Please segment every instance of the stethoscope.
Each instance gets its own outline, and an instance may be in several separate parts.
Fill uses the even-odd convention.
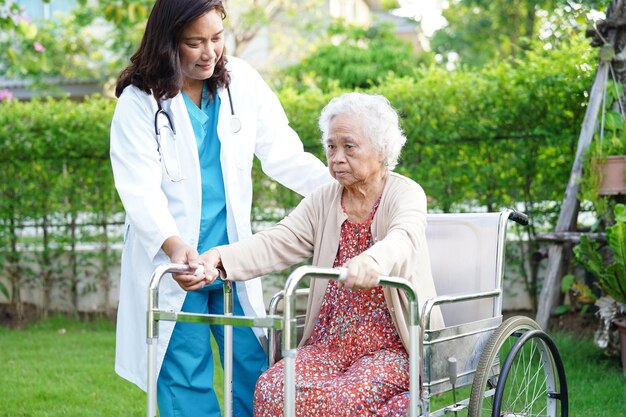
[[[154,121],[154,127],[157,144],[157,150],[165,169],[166,174],[172,182],[179,182],[185,179],[182,173],[178,148],[177,143],[175,126],[169,113],[163,109],[160,100],[156,100],[158,108],[155,114]],[[231,114],[230,125],[231,134],[235,134],[241,131],[242,125],[241,121],[235,114],[230,88],[226,86]],[[160,115],[164,116],[168,123],[159,127],[158,119]],[[176,161],[170,161],[173,155]],[[168,148],[173,145],[173,150]],[[172,156],[167,154],[173,153]]]

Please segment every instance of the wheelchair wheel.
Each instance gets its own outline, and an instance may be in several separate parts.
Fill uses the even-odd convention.
[[[557,350],[553,342],[541,329],[539,325],[530,318],[518,316],[506,320],[491,336],[481,356],[474,378],[468,410],[469,417],[488,416],[513,416],[518,417],[527,416],[566,417],[568,410],[567,390],[563,366]]]

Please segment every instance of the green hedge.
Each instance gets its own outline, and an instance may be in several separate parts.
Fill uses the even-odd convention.
[[[545,54],[529,54],[525,61],[505,62],[479,70],[452,72],[436,68],[421,69],[411,78],[392,78],[366,91],[385,95],[402,116],[402,124],[408,138],[397,170],[413,178],[422,184],[431,199],[431,208],[444,211],[458,211],[469,205],[493,209],[528,202],[531,212],[535,204],[561,201],[567,182],[586,104],[586,91],[590,88],[592,72],[584,49]],[[279,94],[294,127],[301,135],[306,148],[321,153],[316,122],[322,107],[331,97],[342,92],[324,93],[312,90],[299,94],[289,89]]]
[[[0,242],[3,249],[0,253],[0,264],[5,267],[4,275],[11,288],[11,301],[20,302],[19,288],[34,287],[43,289],[43,310],[47,312],[53,287],[60,286],[68,289],[69,302],[76,308],[82,292],[98,287],[108,299],[108,265],[116,261],[111,253],[109,230],[112,223],[121,221],[122,208],[114,189],[108,154],[109,128],[115,101],[106,98],[94,97],[83,102],[50,99],[25,102],[13,101],[0,103],[0,177],[4,179],[0,184]],[[77,249],[80,242],[96,244],[94,253],[84,253]],[[86,273],[90,266],[98,272]]]
[[[505,206],[521,207],[534,217],[536,225],[550,226],[554,221],[569,175],[592,75],[590,60],[582,47],[578,50],[527,55],[523,62],[505,62],[479,70],[446,71],[438,68],[419,69],[412,77],[390,78],[368,91],[385,95],[400,113],[408,139],[397,170],[422,184],[431,201],[431,210],[460,211],[478,207],[495,210]],[[93,96],[81,103],[66,99],[0,102],[0,237],[4,248],[16,248],[29,242],[19,228],[26,223],[35,225],[38,231],[37,244],[43,240],[43,257],[37,261],[45,268],[55,249],[84,240],[98,241],[109,246],[105,224],[121,220],[122,207],[114,190],[108,157],[109,128],[115,100]],[[342,90],[327,93],[314,89],[301,92],[286,88],[278,93],[293,127],[300,134],[306,149],[324,159],[316,120],[323,106]],[[300,197],[260,177],[258,164],[255,168],[255,204],[257,208],[289,208],[296,204]],[[19,250],[3,251],[0,262],[13,267],[20,264]],[[37,278],[35,285],[48,285],[56,280],[78,280],[49,270],[48,278]],[[82,237],[75,227],[81,223],[91,223],[91,229],[80,229]]]
[[[515,231],[525,237],[507,245],[507,265],[509,276],[520,280],[535,306],[540,283],[537,261],[533,256],[541,245],[534,238],[537,232],[552,229],[558,215],[572,165],[593,73],[593,60],[585,43],[576,43],[568,50],[526,54],[524,61],[504,62],[477,70],[459,70],[450,72],[439,68],[419,69],[413,77],[390,78],[367,91],[385,95],[402,115],[402,123],[408,138],[397,170],[419,182],[428,194],[430,211],[498,210],[503,207],[514,207],[524,211],[531,217],[531,226]],[[285,90],[279,94],[297,132],[301,132],[306,148],[322,150],[318,140],[319,134],[310,127],[329,96],[321,92],[309,91],[301,95]]]

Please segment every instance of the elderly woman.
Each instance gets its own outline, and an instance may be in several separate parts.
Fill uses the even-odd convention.
[[[312,279],[304,335],[296,360],[297,416],[329,416],[404,415],[408,405],[407,391],[409,386],[407,301],[400,290],[375,285],[378,275],[405,276],[418,288],[420,301],[436,296],[425,238],[426,218],[426,199],[422,188],[412,180],[392,172],[406,139],[399,125],[398,116],[384,96],[350,93],[333,99],[323,110],[319,122],[330,172],[337,181],[319,188],[301,202],[293,212],[274,227],[234,244],[214,248],[201,255],[201,262],[208,268],[220,267],[230,280],[244,280],[282,269],[312,257],[312,265],[327,267],[348,266],[348,276],[344,286],[333,280]],[[262,375],[257,383],[254,402],[255,416],[282,416],[284,367],[281,360]],[[192,289],[207,282],[199,280],[181,284]],[[438,311],[433,317],[433,327],[444,324]]]

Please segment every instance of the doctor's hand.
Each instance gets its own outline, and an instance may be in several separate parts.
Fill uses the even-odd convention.
[[[183,274],[172,274],[173,278],[183,290],[188,291],[196,290],[202,288],[206,283],[206,277],[199,261],[199,256],[197,250],[183,241],[179,236],[171,236],[163,243],[162,248],[173,263],[185,264],[190,266],[194,272]]]
[[[346,281],[339,281],[339,286],[354,290],[365,289],[370,289],[378,285],[378,278],[381,274],[380,268],[377,262],[370,256],[366,254],[361,254],[349,260],[344,266],[347,270]]]

